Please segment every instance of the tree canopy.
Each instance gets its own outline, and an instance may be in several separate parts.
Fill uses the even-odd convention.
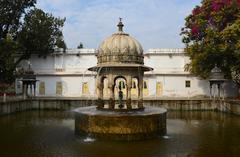
[[[186,45],[186,50],[191,59],[191,63],[187,65],[187,69],[191,71],[194,74],[200,76],[204,78],[208,78],[211,70],[214,66],[216,64],[222,69],[225,74],[225,78],[232,78],[238,83],[240,83],[240,20],[240,0],[202,0],[201,4],[193,9],[191,14],[185,18],[185,26],[182,30],[181,34],[183,37],[183,41]]]
[[[81,41],[77,47],[79,49],[85,48],[84,47],[82,42]]]
[[[45,56],[48,54],[53,52],[55,47],[62,48],[66,49],[66,45],[63,39],[62,28],[66,19],[56,18],[50,14],[45,12],[40,9],[35,8],[36,0],[0,0],[0,83],[10,83],[14,81],[14,74],[16,67],[20,61],[24,59],[28,59],[32,54],[37,54],[40,56]],[[18,61],[15,60],[16,54],[19,56]]]
[[[15,37],[18,34],[16,34],[21,23],[20,18],[26,14],[26,10],[31,8],[32,7],[36,4],[36,0],[0,0],[0,40],[6,38],[9,33]]]
[[[65,19],[56,18],[54,17],[50,14],[46,13],[39,9],[34,9],[32,10],[25,16],[24,21],[22,28],[19,33],[18,40],[18,41],[22,47],[23,56],[28,58],[31,54],[37,54],[40,56],[45,56],[48,54],[53,52],[55,47],[63,48],[66,49],[66,46],[63,40],[63,35],[61,29],[64,25]]]
[[[17,50],[17,44],[12,40],[10,36],[7,36],[6,39],[1,40],[0,45],[0,83],[2,83],[9,84],[14,81],[14,74],[13,72],[15,71],[14,56]],[[4,52],[8,52],[9,53],[4,53]]]

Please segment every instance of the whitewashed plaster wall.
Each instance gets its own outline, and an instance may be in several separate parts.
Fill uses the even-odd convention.
[[[189,56],[188,58],[183,50],[184,49],[151,49],[145,53],[144,60],[145,65],[148,66],[153,67],[155,73],[158,72],[169,74],[169,73],[180,72],[184,72],[184,67],[188,62],[189,64]]]
[[[209,85],[208,81],[204,80],[200,80],[195,77],[182,75],[165,75],[149,76],[149,75],[144,78],[146,80],[148,80],[149,84],[149,96],[151,97],[155,97],[156,95],[156,86],[157,82],[160,82],[162,85],[162,89],[163,91],[161,96],[164,97],[189,97],[198,96],[209,95]],[[190,81],[190,87],[185,87],[185,81]]]
[[[92,76],[85,76],[84,78],[81,76],[37,76],[37,80],[39,80],[37,84],[37,90],[36,92],[37,96],[56,96],[56,83],[58,82],[62,82],[63,87],[62,96],[71,97],[91,96],[93,96],[95,95],[95,78]],[[89,94],[87,95],[83,94],[82,90],[84,81],[85,82],[88,82],[89,90]],[[40,82],[44,82],[45,84],[45,95],[40,95],[39,92],[39,86]]]
[[[38,57],[38,55],[32,55],[30,59],[27,61],[28,60],[24,60],[20,63],[23,68],[24,66],[24,69],[28,69],[29,65],[27,64],[30,63],[31,67],[34,71],[34,72],[39,73],[43,72],[47,73],[51,72],[51,73],[55,71],[54,64],[55,63],[54,60],[54,56],[50,55],[45,58],[41,57]]]
[[[32,68],[36,74],[44,74],[63,73],[72,73],[70,74],[77,73],[82,73],[86,72],[89,67],[94,66],[97,64],[97,59],[95,55],[97,51],[98,50],[92,49],[76,49],[74,50],[67,50],[65,53],[61,52],[56,53],[49,55],[48,56],[44,58],[42,57],[38,57],[38,55],[32,55],[32,56],[29,60]],[[27,62],[28,61],[23,61],[22,64],[26,69],[28,67]]]
[[[61,52],[57,52],[46,57],[45,58],[34,55],[29,59],[31,66],[37,77],[38,82],[37,83],[36,93],[39,97],[39,86],[40,82],[45,82],[45,92],[44,96],[56,96],[56,82],[62,82],[63,89],[62,96],[75,97],[85,96],[87,95],[82,93],[82,86],[84,82],[88,83],[89,92],[89,96],[95,95],[95,78],[94,73],[87,70],[88,68],[97,64],[96,51],[95,49],[77,49],[73,50],[67,50],[65,53]],[[28,61],[22,61],[22,65],[26,70],[28,67]],[[17,92],[21,92],[23,90],[18,89]]]
[[[63,82],[63,91],[62,96],[72,97],[87,96],[82,93],[82,84],[87,81],[89,88],[89,96],[94,96],[96,91],[95,86],[95,81],[96,73],[91,72],[87,70],[90,67],[97,65],[97,58],[96,56],[97,50],[93,49],[77,49],[73,50],[69,50],[65,53],[62,52],[49,55],[45,58],[40,58],[36,55],[31,57],[30,60],[31,66],[37,76],[38,81],[37,86],[37,95],[39,95],[39,82],[45,82],[45,96],[56,96],[56,82]],[[145,57],[144,59],[145,65],[154,68],[154,70],[146,73],[144,79],[147,80],[148,86],[148,96],[152,97],[156,96],[156,83],[161,81],[163,91],[161,97],[190,97],[204,95],[209,95],[209,84],[207,80],[202,80],[189,74],[189,72],[184,71],[184,67],[190,60],[186,55],[183,49],[151,49],[145,53]],[[232,96],[236,95],[237,88],[231,82],[227,82],[229,83],[224,85],[225,95]],[[190,79],[191,83],[191,87],[186,89],[185,85],[185,81]],[[26,61],[23,61],[22,64],[26,68],[28,67]]]
[[[86,55],[80,55],[78,56],[74,55],[70,55],[66,57],[65,56],[64,63],[64,68],[65,70],[70,72],[70,71],[74,72],[73,71],[79,72],[78,71],[84,72],[90,67],[97,65],[97,58],[92,54],[88,54]]]
[[[148,80],[149,88],[149,96],[151,97],[156,96],[156,83],[161,81],[163,90],[161,97],[187,97],[202,96],[207,95],[205,96],[210,96],[210,92],[209,81],[201,79],[190,74],[189,72],[185,71],[185,65],[191,61],[184,51],[184,49],[150,49],[145,55],[144,61],[146,66],[149,66],[155,69],[151,72],[147,72],[144,79]],[[231,81],[227,81],[224,83],[222,91],[223,91],[222,95],[232,97],[236,96],[238,90],[235,84]],[[190,81],[191,87],[185,87],[185,81]],[[217,88],[215,85],[213,88],[213,92],[217,93]]]

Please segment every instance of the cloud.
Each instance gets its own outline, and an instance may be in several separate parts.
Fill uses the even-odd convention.
[[[39,0],[37,6],[48,12],[49,12],[58,17],[66,17],[67,19],[63,30],[66,42],[69,48],[76,48],[81,41],[87,48],[97,48],[103,39],[117,31],[116,25],[119,17],[122,17],[125,25],[124,30],[139,41],[143,46],[145,50],[152,48],[176,48],[185,46],[181,42],[181,37],[179,36],[180,30],[184,25],[184,19],[191,11],[194,6],[200,3],[200,0],[173,0],[169,1],[161,0],[108,0]]]

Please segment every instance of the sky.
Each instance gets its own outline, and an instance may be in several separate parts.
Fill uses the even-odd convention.
[[[119,21],[119,17],[121,17],[124,24],[124,32],[128,33],[140,42],[145,50],[152,48],[182,48],[185,46],[181,41],[181,35],[180,37],[181,28],[184,27],[185,17],[190,14],[192,9],[197,5],[199,5],[201,0],[38,0],[37,7],[42,9],[46,12],[51,13],[56,17],[67,18],[63,29],[64,39],[66,42],[68,48],[76,48],[81,41],[85,48],[97,48],[104,39],[117,31],[117,25]]]

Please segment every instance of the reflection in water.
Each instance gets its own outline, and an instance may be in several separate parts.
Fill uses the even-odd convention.
[[[163,136],[164,139],[168,139],[171,138],[167,135]]]
[[[96,139],[89,137],[87,137],[82,141],[87,142],[94,142],[95,140]]]
[[[129,142],[119,142],[99,141],[85,137],[79,138],[74,133],[74,116],[72,112],[50,111],[31,111],[7,116],[0,117],[0,156],[3,157],[102,157],[100,156],[109,157],[126,157],[130,156],[145,157],[156,157],[160,156],[175,157],[188,156],[201,157],[216,156],[220,157],[233,156],[238,156],[240,153],[240,117],[231,115],[212,112],[168,112],[167,128],[168,134],[153,140]]]

